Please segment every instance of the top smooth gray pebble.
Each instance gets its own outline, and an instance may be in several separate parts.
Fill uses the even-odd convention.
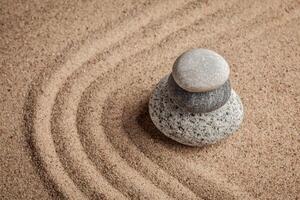
[[[181,88],[187,91],[192,92],[204,92],[216,89],[225,83],[229,79],[230,69],[228,64],[224,58],[220,55],[213,51],[206,49],[192,49],[184,53],[179,57],[178,57],[173,66],[172,74],[175,81]]]

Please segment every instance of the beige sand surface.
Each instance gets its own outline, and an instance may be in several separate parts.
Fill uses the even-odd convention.
[[[237,0],[221,1],[168,0],[88,1],[8,1],[0,0],[0,195],[0,199],[214,199],[300,199],[300,193],[300,58],[300,3],[296,0],[274,0],[258,1]],[[241,128],[235,135],[220,143],[206,148],[191,148],[176,143],[163,136],[153,125],[147,112],[148,98],[156,83],[169,72],[176,57],[184,51],[194,47],[208,48],[218,52],[226,58],[231,66],[231,83],[242,99],[245,107],[245,119]]]

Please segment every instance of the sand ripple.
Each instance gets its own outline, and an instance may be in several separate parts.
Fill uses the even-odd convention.
[[[191,160],[179,152],[186,151],[194,154],[201,150],[183,146],[172,141],[160,134],[152,124],[147,112],[148,98],[154,86],[162,76],[168,72],[175,57],[187,48],[195,46],[208,47],[213,43],[222,44],[222,41],[233,41],[232,46],[254,39],[268,30],[259,27],[272,22],[272,29],[288,22],[299,18],[299,9],[287,14],[278,21],[273,21],[274,13],[269,7],[260,6],[260,12],[252,12],[258,6],[246,1],[240,6],[236,6],[237,1],[213,2],[204,14],[200,3],[180,1],[175,5],[170,0],[150,6],[146,6],[144,11],[131,18],[121,19],[116,27],[99,37],[91,37],[74,52],[66,53],[65,62],[40,76],[33,85],[26,106],[26,126],[30,135],[30,142],[38,163],[43,168],[43,177],[53,185],[53,189],[65,197],[71,199],[99,198],[118,199],[134,198],[141,199],[251,199],[251,195],[242,188],[231,183],[214,167],[210,166],[204,162]],[[207,35],[203,34],[203,29],[211,29],[211,34]],[[247,33],[245,38],[239,38],[240,33]],[[227,26],[235,20],[235,27]],[[226,15],[230,9],[231,16]],[[188,36],[190,42],[185,42]]]

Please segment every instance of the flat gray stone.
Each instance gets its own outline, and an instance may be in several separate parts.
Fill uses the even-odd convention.
[[[230,69],[228,64],[224,58],[220,55],[213,51],[206,49],[191,49],[178,57],[173,66],[172,74],[176,83],[182,88],[187,91],[192,92],[203,92],[212,90],[217,88],[224,84],[229,78]]]
[[[215,143],[229,136],[239,128],[243,118],[243,107],[239,97],[233,89],[231,92],[231,96],[225,105],[214,111],[207,113],[191,113],[176,105],[168,96],[167,81],[168,77],[164,77],[159,83],[153,92],[149,102],[149,111],[152,121],[159,130],[168,137],[182,144],[193,146],[201,146]]]
[[[210,91],[204,92],[189,92],[181,88],[174,80],[172,74],[171,74],[168,79],[168,83],[167,84],[170,98],[180,107],[189,111],[190,112],[199,113],[203,113],[210,112],[219,108],[225,104],[228,100],[230,96],[231,92],[230,81],[228,80],[221,86],[218,88]]]

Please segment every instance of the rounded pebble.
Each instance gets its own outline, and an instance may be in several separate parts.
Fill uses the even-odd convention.
[[[149,103],[149,112],[152,120],[155,125],[163,134],[180,143],[192,146],[201,146],[215,143],[222,139],[227,137],[238,129],[243,119],[243,107],[239,97],[233,89],[231,92],[231,96],[225,105],[214,111],[207,113],[191,113],[178,106],[169,98],[167,86],[167,76],[161,80],[151,96]]]
[[[168,79],[168,83],[167,84],[170,98],[172,98],[172,99],[176,104],[184,109],[186,109],[190,112],[199,113],[203,113],[210,112],[219,108],[225,104],[228,100],[230,96],[231,92],[231,90],[230,81],[228,80],[221,86],[218,88],[210,91],[204,92],[189,92],[185,90],[178,86],[178,85],[174,80],[172,74],[171,74]]]
[[[213,51],[206,49],[192,49],[179,56],[173,66],[172,74],[176,83],[182,88],[187,91],[192,92],[204,92],[212,90],[217,88],[224,84],[229,78],[230,69],[228,64],[224,58],[220,55]]]

